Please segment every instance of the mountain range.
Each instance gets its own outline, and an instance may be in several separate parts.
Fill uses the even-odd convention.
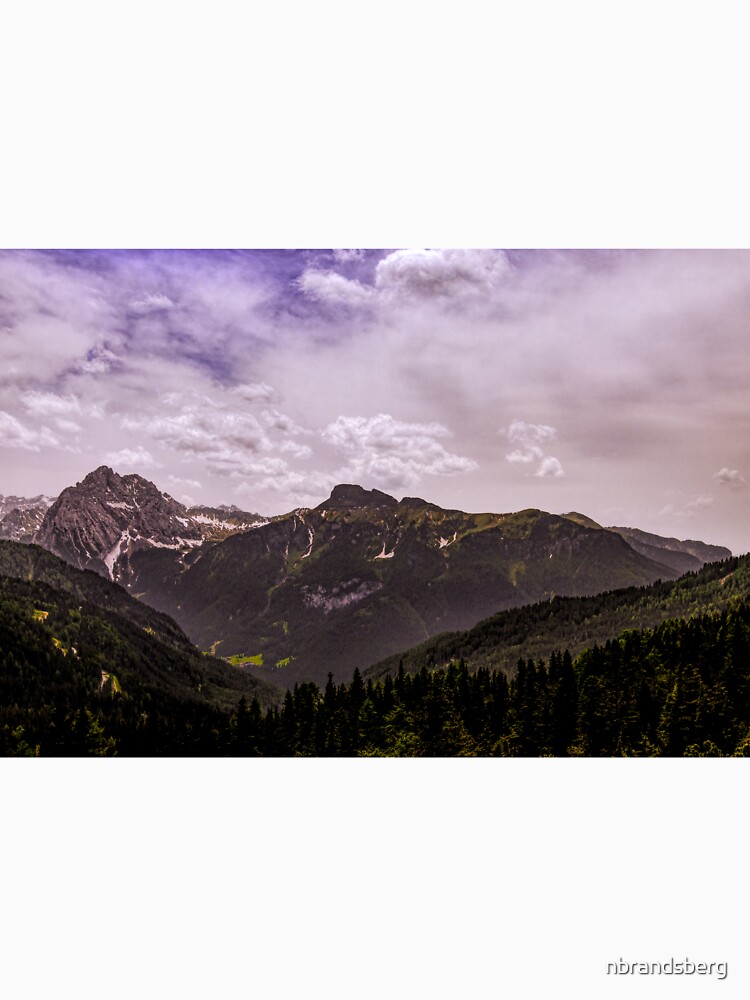
[[[41,495],[31,498],[0,495],[0,539],[8,539],[21,542],[31,542],[41,526],[48,507],[54,502],[54,498]]]
[[[152,607],[172,616],[197,646],[284,688],[303,680],[324,681],[329,671],[339,680],[443,632],[468,629],[495,613],[561,596],[580,597],[618,588],[640,587],[700,568],[705,561],[730,557],[729,550],[692,541],[683,542],[627,528],[605,528],[581,514],[557,515],[534,509],[511,513],[469,513],[447,510],[418,497],[397,498],[352,484],[338,485],[321,505],[268,518],[231,508],[185,507],[138,475],[120,476],[103,465],[49,504],[31,539],[73,565],[112,579]]]

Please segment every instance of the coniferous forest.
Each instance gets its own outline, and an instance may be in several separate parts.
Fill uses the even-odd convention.
[[[744,603],[729,612],[666,622],[654,631],[630,631],[581,655],[574,665],[568,652],[556,652],[546,662],[520,661],[514,677],[482,668],[471,675],[461,662],[444,669],[386,677],[383,682],[365,684],[357,672],[349,685],[328,684],[322,693],[314,684],[300,685],[286,695],[282,708],[261,713],[257,704],[244,705],[226,723],[224,752],[253,755],[524,756],[703,756],[750,755],[750,605]]]
[[[192,655],[111,611],[84,603],[42,583],[0,577],[0,752],[6,755],[387,756],[743,756],[750,753],[750,602],[736,599],[721,611],[665,621],[653,629],[632,629],[583,651],[574,660],[564,648],[537,660],[520,658],[513,673],[483,668],[470,672],[462,660],[438,669],[406,673],[403,668],[374,682],[355,671],[350,684],[298,684],[283,695],[208,657]]]

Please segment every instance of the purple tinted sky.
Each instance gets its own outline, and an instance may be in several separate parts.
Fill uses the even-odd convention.
[[[465,509],[506,511],[531,506],[554,511],[580,510],[606,524],[636,524],[648,530],[727,544],[737,552],[749,549],[747,480],[750,476],[750,253],[742,251],[313,251],[0,251],[0,493],[56,493],[104,461],[121,472],[138,471],[186,503],[233,503],[269,514],[321,501],[336,482],[352,481]]]

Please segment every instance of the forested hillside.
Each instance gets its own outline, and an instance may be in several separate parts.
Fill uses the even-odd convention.
[[[268,706],[281,695],[269,685],[191,647],[176,625],[163,637],[150,627],[44,583],[0,575],[0,754],[39,753],[47,755],[114,754],[207,754],[215,751],[218,735],[229,714],[244,694]]]
[[[628,628],[654,627],[668,618],[687,617],[704,612],[722,609],[739,598],[750,598],[750,555],[709,564],[674,581],[662,581],[647,587],[634,587],[581,598],[556,597],[551,600],[501,612],[484,620],[468,631],[444,633],[410,649],[381,661],[367,670],[364,676],[376,679],[397,671],[400,665],[408,672],[418,672],[424,665],[431,669],[463,658],[471,671],[482,667],[513,672],[520,657],[548,658],[554,650],[567,648],[573,656],[596,643],[602,643]]]
[[[505,673],[483,669],[471,674],[463,663],[431,672],[424,668],[413,677],[400,671],[395,678],[365,684],[357,673],[349,686],[329,684],[323,693],[309,683],[288,694],[281,711],[272,710],[263,717],[243,711],[233,720],[233,753],[285,755],[490,756],[693,756],[750,755],[750,605],[744,601],[723,612],[664,622],[656,630],[629,630],[618,638],[584,652],[574,664],[568,652],[556,652],[546,661],[521,660],[511,681]]]
[[[257,698],[242,697],[232,710],[230,693],[208,663],[181,661],[174,650],[131,627],[65,601],[43,585],[0,580],[0,737],[3,754],[58,754],[314,756],[695,756],[750,755],[750,604],[739,600],[723,611],[664,622],[654,630],[632,630],[583,652],[574,662],[568,651],[555,652],[545,661],[522,658],[513,677],[483,668],[471,674],[463,662],[441,669],[364,682],[358,670],[348,686],[330,680],[323,691],[307,682],[287,692],[282,706],[263,709]],[[150,673],[143,677],[147,657]]]
[[[137,600],[121,587],[88,570],[79,570],[37,545],[23,545],[15,542],[0,540],[0,576],[44,583],[80,602],[87,602],[99,608],[113,612],[130,622],[144,629],[148,629],[162,641],[191,655],[195,654],[195,648],[180,627],[167,615],[159,612]]]

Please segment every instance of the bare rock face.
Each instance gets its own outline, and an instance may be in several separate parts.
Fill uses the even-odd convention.
[[[55,498],[40,494],[30,498],[11,495],[6,496],[0,495],[0,521],[15,510],[23,511],[38,508],[44,511],[54,502]]]
[[[5,516],[0,519],[0,538],[25,543],[31,542],[39,529],[46,513],[47,506],[39,505],[38,506],[16,507],[11,509]]]
[[[352,484],[343,484],[335,486],[328,500],[318,506],[316,510],[329,510],[374,507],[394,507],[398,505],[398,501],[393,497],[377,489],[367,490],[358,485]]]
[[[49,507],[55,500],[42,494],[31,498],[21,497],[13,495],[5,496],[0,495],[0,538],[25,543],[31,542],[40,526]]]
[[[139,549],[153,547],[185,549],[202,544],[203,536],[200,525],[188,516],[186,509],[169,495],[160,491],[154,484],[137,475],[120,476],[104,465],[73,486],[65,489],[47,512],[33,540],[79,568],[90,569],[113,579],[127,577],[130,555]]]

